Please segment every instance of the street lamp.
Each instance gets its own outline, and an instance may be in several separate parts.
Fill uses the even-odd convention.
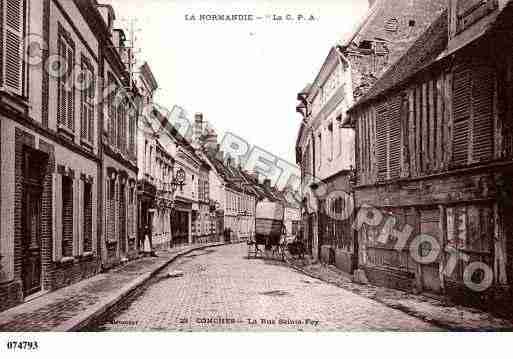
[[[174,194],[179,186],[181,191],[182,191],[185,184],[186,174],[185,172],[181,167],[177,172],[171,183],[172,191]]]

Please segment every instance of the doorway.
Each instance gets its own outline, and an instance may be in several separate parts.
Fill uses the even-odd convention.
[[[422,286],[424,291],[439,294],[441,293],[441,286],[439,270],[440,260],[439,256],[436,261],[430,264],[420,264],[421,268]],[[439,209],[427,209],[421,210],[420,223],[420,233],[431,236],[437,240],[440,246],[440,239],[441,237],[439,224],[440,220],[440,213]],[[429,255],[432,249],[428,243],[423,243],[420,249],[422,257]]]
[[[47,158],[45,154],[31,149],[26,149],[24,153],[24,180],[22,213],[23,233],[21,246],[22,248],[22,281],[24,297],[27,297],[42,291],[42,248],[41,227],[42,216],[43,170],[46,166]]]

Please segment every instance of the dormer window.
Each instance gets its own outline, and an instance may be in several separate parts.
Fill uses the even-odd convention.
[[[498,0],[458,0],[457,3],[456,15],[457,19],[457,31],[458,33],[463,31],[479,20],[484,17],[498,8]]]
[[[360,42],[359,47],[361,49],[367,50],[371,50],[373,46],[373,45],[372,41],[366,40],[364,40]]]
[[[392,19],[388,19],[385,23],[385,30],[389,32],[396,32],[398,31],[399,23],[397,18],[390,18]]]

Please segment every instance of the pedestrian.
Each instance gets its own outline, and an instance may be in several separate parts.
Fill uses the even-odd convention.
[[[144,229],[144,233],[145,237],[144,238],[144,253],[152,257],[157,257],[157,256],[153,249],[152,238],[152,234],[150,229],[148,225],[146,225]]]

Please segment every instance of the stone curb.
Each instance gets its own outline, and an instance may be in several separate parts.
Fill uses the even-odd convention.
[[[51,332],[76,332],[85,328],[99,319],[112,308],[121,301],[130,295],[134,290],[138,288],[160,271],[178,258],[191,253],[192,252],[199,250],[227,245],[227,243],[216,243],[212,244],[208,244],[203,246],[186,249],[175,254],[151,271],[140,276],[125,286],[116,293],[110,296],[105,300],[93,306],[85,311],[80,315],[72,318],[52,329]]]

